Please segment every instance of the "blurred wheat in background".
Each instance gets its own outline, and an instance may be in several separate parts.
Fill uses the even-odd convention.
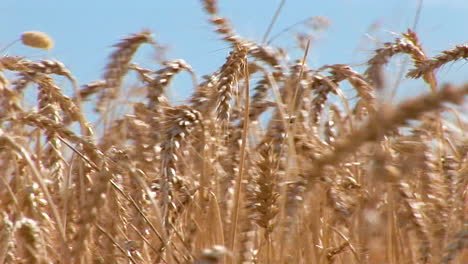
[[[159,46],[149,30],[131,34],[116,44],[100,80],[80,86],[71,72],[60,61],[31,59],[1,54],[0,60],[0,254],[0,263],[338,263],[467,263],[468,223],[466,217],[468,169],[467,102],[468,84],[438,84],[436,71],[451,62],[468,58],[468,44],[449,47],[435,57],[427,57],[415,31],[402,32],[393,42],[385,43],[371,54],[362,73],[345,64],[325,65],[315,70],[306,64],[310,37],[298,35],[299,46],[304,49],[303,57],[290,60],[284,49],[254,42],[238,35],[227,19],[221,16],[215,0],[203,0],[202,4],[215,30],[231,47],[224,64],[215,72],[199,81],[191,66],[183,60],[164,61],[158,69],[143,68],[132,60],[142,45]],[[388,91],[386,65],[397,54],[404,54],[412,63],[405,77],[419,79],[428,87],[419,96],[395,103],[383,100]],[[165,96],[174,76],[188,71],[194,82],[192,97],[183,104],[176,104]],[[119,110],[120,99],[133,88],[124,87],[124,77],[134,72],[146,95],[127,112]],[[53,40],[43,32],[24,32],[20,40],[30,47],[51,49]],[[74,89],[72,96],[67,96],[56,77],[65,77]],[[33,103],[24,101],[25,92],[38,96]],[[90,115],[97,115],[103,122],[98,125],[89,122]],[[326,27],[327,21],[321,18],[314,21],[316,27]],[[85,103],[94,105],[95,113],[83,111]],[[351,93],[342,89],[345,84],[354,89]]]

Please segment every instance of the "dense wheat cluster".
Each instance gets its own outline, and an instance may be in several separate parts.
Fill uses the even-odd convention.
[[[226,18],[221,17],[215,1],[204,0],[203,5],[215,30],[230,47],[230,53],[219,69],[199,82],[192,67],[183,60],[166,61],[157,69],[141,68],[132,58],[142,45],[157,46],[149,30],[129,35],[116,44],[100,80],[80,86],[71,73],[60,61],[44,60],[35,61],[22,57],[0,55],[0,263],[204,263],[467,263],[468,225],[467,218],[468,140],[467,105],[468,84],[438,84],[437,70],[447,64],[468,57],[468,44],[451,47],[433,58],[426,55],[415,32],[409,30],[393,41],[383,45],[370,55],[362,73],[345,64],[326,65],[315,70],[306,64],[308,43],[304,43],[304,56],[290,61],[284,50],[256,43],[238,35]],[[382,99],[387,91],[385,67],[398,54],[410,57],[412,64],[405,77],[419,79],[428,87],[420,96],[392,104]],[[165,96],[174,76],[187,71],[194,80],[193,94],[185,104],[175,104]],[[128,112],[117,111],[126,92],[124,78],[130,73],[135,74],[146,93]],[[48,49],[52,42],[43,32],[25,32],[23,44]],[[65,77],[74,89],[73,94],[66,94],[56,79]],[[102,122],[95,124],[89,123],[90,115],[98,116]],[[85,114],[85,105],[94,105],[95,113]],[[23,98],[37,96],[32,105]],[[343,92],[343,84],[354,90]]]

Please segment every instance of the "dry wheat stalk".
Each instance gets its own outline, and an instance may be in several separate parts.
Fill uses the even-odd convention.
[[[452,61],[456,61],[460,59],[466,59],[468,56],[468,45],[460,45],[450,50],[443,51],[441,55],[436,56],[432,58],[421,61],[414,69],[409,70],[407,76],[411,78],[419,78],[425,74],[431,72]]]
[[[269,95],[269,91],[271,88],[271,84],[268,75],[264,75],[261,80],[257,82],[257,84],[254,89],[256,92],[252,95],[250,108],[249,113],[249,119],[251,122],[258,121],[259,117],[270,107],[274,107],[276,104],[268,100]],[[275,72],[274,77],[276,81],[280,81],[283,77],[281,72]]]
[[[271,47],[262,45],[254,44],[252,48],[250,50],[249,55],[274,67],[281,68],[281,63],[284,59],[285,54],[283,54],[281,50],[278,50]]]
[[[64,64],[58,61],[52,60],[42,60],[38,62],[34,62],[23,59],[21,62],[28,70],[26,71],[22,71],[20,75],[21,77],[20,79],[16,80],[17,86],[25,87],[29,82],[34,81],[36,74],[53,74],[66,77],[72,84],[76,85],[76,80],[71,73],[65,66]],[[15,89],[20,89],[19,87]]]
[[[381,89],[384,87],[383,70],[383,66],[387,64],[391,58],[397,54],[401,53],[405,53],[410,55],[414,61],[416,65],[422,61],[425,57],[424,52],[421,50],[419,42],[414,37],[415,35],[411,31],[403,38],[397,38],[394,43],[384,43],[384,47],[376,50],[374,56],[366,63],[370,65],[364,74],[370,83],[376,87],[376,89]]]
[[[24,45],[36,48],[46,49],[47,50],[51,49],[54,45],[53,41],[46,33],[38,31],[29,31],[27,32],[23,32],[21,36],[21,40]]]
[[[338,84],[341,79],[337,76],[333,75],[329,77],[320,75],[313,75],[312,80],[312,88],[311,88],[315,95],[311,103],[312,105],[312,118],[311,120],[312,124],[319,124],[321,114],[330,93],[337,93],[335,92],[338,88]]]
[[[79,95],[81,99],[85,100],[90,96],[93,94],[97,93],[102,90],[104,90],[108,86],[105,80],[98,80],[100,81],[95,81],[91,83],[83,85],[82,89],[80,90]],[[77,101],[76,97],[75,96],[74,101]]]
[[[48,131],[45,133],[46,137],[46,141],[49,145],[46,150],[44,157],[46,167],[51,169],[52,173],[51,178],[54,182],[61,183],[63,180],[64,166],[63,161],[64,159],[61,152],[61,144],[60,139],[56,137],[56,133],[52,131]],[[59,111],[59,107],[53,99],[49,89],[45,88],[44,85],[39,85],[38,100],[38,107],[40,114],[52,120],[57,123],[62,122],[62,118]]]
[[[0,74],[0,92],[1,96],[0,103],[0,117],[4,117],[10,115],[14,112],[18,111],[22,111],[21,105],[20,105],[18,93],[11,89],[9,83],[1,73]]]
[[[148,105],[149,110],[156,110],[159,105],[164,106],[168,106],[168,100],[164,96],[166,88],[169,86],[174,76],[182,71],[187,71],[193,75],[192,67],[183,60],[174,60],[170,61],[162,62],[165,67],[157,71],[153,72],[132,65],[131,68],[137,71],[139,74],[141,81],[145,82],[148,92],[147,96],[149,100]]]
[[[320,159],[316,160],[316,166],[319,170],[328,165],[336,164],[344,158],[348,153],[352,153],[364,143],[370,141],[375,141],[381,138],[384,134],[399,126],[406,124],[409,120],[418,118],[421,114],[441,107],[443,103],[450,102],[450,103],[461,104],[465,95],[468,94],[468,85],[462,86],[455,91],[451,85],[445,85],[441,90],[436,93],[423,96],[400,103],[398,106],[391,110],[384,110],[380,113],[375,114],[377,117],[372,118],[360,129],[350,134],[346,139],[338,140],[334,146],[333,152],[324,154]]]
[[[31,264],[39,263],[43,263],[44,259],[44,254],[42,246],[44,246],[40,242],[40,235],[41,231],[39,226],[37,222],[31,219],[24,218],[15,223],[15,232],[19,239],[22,243],[22,258],[28,263],[33,263]]]
[[[83,134],[90,136],[92,135],[91,131],[92,130],[89,126],[84,116],[81,112],[79,107],[73,100],[66,96],[62,93],[62,89],[55,84],[52,78],[46,75],[38,75],[35,79],[39,86],[38,88],[40,92],[45,92],[49,94],[51,101],[58,105],[65,114],[65,118],[64,123],[66,124],[72,121],[76,121],[80,123]]]
[[[205,116],[214,108],[212,105],[212,100],[214,91],[214,87],[219,81],[219,77],[218,79],[219,72],[209,76],[204,76],[205,81],[198,85],[189,101],[193,108],[200,112]]]
[[[239,80],[242,75],[242,71],[246,60],[247,52],[247,48],[241,45],[237,45],[234,51],[232,51],[226,62],[220,70],[219,82],[216,85],[215,89],[217,90],[216,99],[216,108],[217,116],[219,120],[225,120],[229,119],[230,113],[230,105],[233,91]]]
[[[334,210],[336,214],[336,219],[333,221],[342,221],[346,222],[353,214],[356,210],[356,208],[360,201],[360,187],[355,178],[343,176],[344,172],[340,172],[338,171],[334,178],[329,189],[327,193],[327,197],[331,206]]]
[[[420,252],[419,261],[422,263],[428,263],[431,256],[431,246],[430,237],[428,229],[428,224],[424,216],[423,209],[424,203],[420,200],[418,196],[414,195],[413,189],[404,179],[400,179],[398,183],[398,189],[401,196],[408,211],[409,211],[411,216],[410,219],[415,227],[417,236],[419,240],[420,246],[419,248]],[[401,178],[401,175],[395,175],[393,176]],[[395,174],[399,174],[398,172]]]
[[[63,76],[70,80],[73,86],[77,89],[77,82],[71,73],[61,62],[52,60],[44,60],[37,62],[33,62],[20,57],[16,57],[4,56],[1,60],[0,64],[5,68],[12,71],[17,71],[20,77],[12,82],[14,89],[18,93],[22,92],[30,82],[37,82],[38,79],[45,74],[53,74]]]
[[[106,88],[102,92],[100,96],[100,104],[97,106],[104,106],[107,101],[116,97],[123,80],[124,75],[128,72],[131,59],[142,44],[149,43],[155,43],[151,36],[151,32],[146,30],[139,33],[134,34],[124,38],[118,43],[113,46],[117,48],[110,56],[110,61],[106,66],[106,70],[103,76],[103,78],[106,84]]]
[[[9,121],[17,122],[21,122],[29,125],[36,126],[45,130],[50,131],[56,133],[61,137],[72,142],[76,144],[81,144],[85,150],[85,154],[89,157],[92,162],[99,164],[102,154],[93,143],[86,139],[84,139],[62,125],[37,113],[22,113],[17,116]]]
[[[81,213],[78,222],[77,221],[79,229],[73,240],[72,258],[75,263],[81,263],[85,256],[86,249],[93,225],[96,224],[97,218],[99,217],[100,209],[105,206],[107,189],[109,185],[109,181],[113,175],[105,166],[102,170],[96,173],[96,181],[92,187],[87,192],[87,197],[85,202],[80,210]]]
[[[178,151],[186,136],[189,136],[190,132],[198,126],[201,125],[201,114],[197,111],[185,105],[179,107],[166,109],[165,112],[166,117],[164,138],[161,144],[161,162],[162,182],[161,187],[163,198],[163,206],[165,221],[167,221],[168,211],[174,198],[175,191],[179,191],[185,188],[183,181],[177,174]]]
[[[213,24],[216,28],[215,32],[223,36],[223,40],[224,40],[233,44],[240,44],[241,39],[235,32],[233,28],[227,19],[220,16],[219,13],[216,0],[202,0],[204,7],[205,11],[211,16],[209,22]]]
[[[336,122],[334,121],[336,114],[335,112],[330,110],[329,113],[328,121],[324,123],[324,130],[325,142],[330,145],[333,145],[336,140],[337,137],[336,132]]]
[[[365,103],[366,110],[372,114],[376,113],[375,112],[375,103],[376,105],[375,98],[373,88],[365,79],[364,77],[352,69],[349,65],[340,64],[331,65],[322,67],[322,69],[330,68],[335,80],[345,79],[349,81],[351,85],[355,88],[359,96]]]
[[[411,56],[414,62],[414,65],[417,67],[422,64],[426,61],[427,61],[427,57],[424,51],[417,35],[414,31],[408,29],[407,33],[404,33],[403,36],[405,38],[414,44],[414,46],[418,48],[420,52],[412,52]],[[432,91],[435,91],[437,84],[436,78],[432,69],[431,71],[427,71],[423,76],[424,81],[430,85]]]
[[[250,202],[256,214],[255,217],[255,222],[261,227],[265,229],[265,239],[268,241],[275,225],[274,224],[274,219],[279,211],[277,199],[279,195],[278,190],[278,157],[272,150],[270,145],[266,144],[259,147],[259,151],[260,157],[256,164],[257,168],[256,175],[253,179],[252,195],[250,193]]]
[[[3,220],[0,224],[0,263],[195,263],[199,264],[232,263],[456,263],[466,260],[466,198],[468,163],[467,123],[465,110],[468,85],[437,87],[436,70],[451,61],[466,58],[466,45],[461,45],[432,58],[427,57],[415,32],[409,30],[394,41],[375,51],[364,74],[345,64],[325,65],[314,70],[306,66],[307,53],[299,60],[290,60],[283,48],[261,45],[238,36],[229,21],[219,15],[217,0],[202,0],[216,31],[233,49],[224,64],[198,84],[190,66],[182,60],[157,60],[163,65],[158,71],[130,64],[139,47],[145,43],[155,44],[148,32],[133,34],[116,45],[104,72],[104,80],[87,84],[70,99],[65,93],[66,88],[54,78],[66,77],[76,86],[72,73],[61,62],[2,55],[0,59],[0,204]],[[383,68],[395,54],[408,54],[414,65],[407,77],[421,78],[431,86],[432,93],[391,105],[375,99],[374,90],[384,88]],[[195,85],[192,97],[180,105],[165,97],[166,90],[176,74],[188,70]],[[128,70],[134,70],[148,92],[142,95],[140,88],[121,87]],[[93,127],[85,120],[97,117],[87,113],[87,107],[99,105],[102,111]],[[31,46],[45,47],[40,35],[27,33]],[[307,32],[297,32],[299,44],[307,50],[310,40]],[[113,108],[122,102],[117,96],[120,89],[129,93],[128,106]],[[350,99],[342,81],[348,81],[356,91],[357,101]],[[37,88],[37,97],[31,96],[29,88]]]

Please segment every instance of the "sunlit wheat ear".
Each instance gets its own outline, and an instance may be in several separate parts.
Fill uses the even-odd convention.
[[[186,105],[182,105],[174,108],[167,108],[165,112],[166,118],[164,125],[165,127],[164,139],[161,145],[161,157],[162,187],[163,199],[164,217],[169,219],[168,213],[173,200],[175,191],[181,191],[184,189],[183,178],[179,177],[177,170],[177,163],[180,159],[179,152],[180,147],[184,144],[184,140],[195,128],[202,126],[202,117],[199,112]]]
[[[189,100],[192,107],[198,111],[200,111],[203,115],[207,115],[213,108],[210,98],[212,98],[212,95],[214,92],[213,88],[218,81],[218,72],[208,76],[202,76],[206,80],[199,84],[196,88],[192,96]]]
[[[118,43],[113,46],[117,49],[110,55],[110,61],[106,66],[106,70],[103,75],[106,85],[105,89],[102,90],[99,98],[99,102],[97,108],[98,112],[102,112],[107,107],[110,100],[115,99],[118,95],[119,89],[122,84],[124,77],[127,73],[129,71],[130,61],[142,44],[149,43],[155,43],[152,37],[152,32],[145,30],[139,33],[133,34],[124,38]]]
[[[240,42],[240,38],[235,32],[232,26],[227,19],[220,16],[219,11],[217,5],[217,1],[211,0],[202,0],[204,7],[205,11],[211,16],[209,22],[215,26],[215,32],[223,36],[223,40],[234,44]]]
[[[376,50],[374,56],[366,62],[369,66],[364,75],[367,79],[370,84],[374,85],[377,89],[381,89],[385,86],[384,79],[384,66],[389,62],[391,58],[398,54],[403,53],[410,55],[412,60],[415,65],[419,65],[426,58],[424,52],[423,52],[416,36],[411,30],[407,34],[403,34],[403,38],[397,38],[394,42],[390,42],[384,43],[383,47]]]
[[[46,33],[38,31],[27,31],[29,32],[24,32],[21,36],[21,40],[24,45],[29,46],[34,48],[38,48],[42,49],[49,50],[54,47],[54,43],[52,39]]]
[[[362,263],[465,263],[468,238],[466,215],[466,190],[468,175],[468,150],[466,104],[468,85],[438,87],[434,74],[440,67],[468,57],[467,43],[428,58],[415,32],[403,32],[397,39],[383,45],[369,56],[362,73],[346,64],[307,66],[316,56],[289,59],[282,47],[267,47],[239,36],[232,23],[218,13],[227,1],[201,0],[213,28],[231,52],[225,60],[218,51],[205,57],[207,65],[215,56],[221,61],[199,85],[191,68],[184,60],[141,58],[148,68],[137,66],[135,55],[145,43],[160,49],[147,31],[129,35],[117,42],[103,68],[101,81],[89,83],[79,90],[71,71],[57,60],[9,55],[0,48],[0,263],[100,263],[230,264],[311,263],[357,264]],[[386,76],[399,56],[408,57],[412,64],[407,78],[420,78],[434,90],[426,95],[389,105],[383,94],[377,101],[374,94],[384,87]],[[188,86],[168,85],[183,71],[190,72],[195,90],[187,102],[170,101],[165,91],[172,86],[176,96]],[[19,32],[16,42],[25,49],[52,47],[50,38],[42,32]],[[90,109],[99,106],[105,111],[103,115],[90,114]],[[466,69],[461,65],[450,71],[456,74]],[[94,127],[85,120],[95,119]],[[131,81],[127,87],[124,81],[128,77]],[[81,54],[79,46],[73,53]]]
[[[99,81],[94,81],[90,83],[82,85],[82,87],[79,93],[79,97],[80,96],[82,100],[86,100],[92,95],[97,93],[102,90],[104,90],[107,86],[107,84],[105,80],[97,80]],[[75,96],[74,101],[77,101],[76,97]]]
[[[110,55],[110,60],[106,67],[106,71],[103,76],[109,88],[116,88],[121,85],[122,79],[129,69],[129,64],[131,59],[137,50],[142,44],[147,43],[153,43],[152,34],[151,32],[146,30],[139,33],[133,34],[124,38],[118,43],[113,46],[117,49]]]
[[[23,250],[23,256],[22,256],[27,263],[42,263],[41,248],[43,246],[40,242],[40,235],[41,231],[39,226],[37,222],[28,218],[24,218],[19,221],[16,224],[15,230]]]
[[[141,68],[135,64],[130,65],[130,69],[131,69],[137,72],[140,80],[144,83],[146,88],[148,92],[147,97],[149,99],[148,106],[149,110],[159,110],[156,108],[163,106],[169,106],[168,100],[165,96],[166,90],[171,83],[175,75],[183,71],[187,71],[193,75],[192,67],[183,60],[174,60],[172,61],[166,61],[162,63],[165,67],[157,71],[153,71],[148,69]]]
[[[330,94],[334,92],[338,87],[338,82],[341,81],[335,77],[337,76],[333,76],[327,77],[329,76],[313,75],[312,78],[312,89],[314,93],[314,97],[311,103],[312,112],[311,116],[312,120],[311,120],[313,124],[318,125],[322,114],[322,110],[323,110],[328,99]]]
[[[247,189],[250,192],[247,197],[252,213],[252,217],[255,223],[264,229],[264,237],[266,241],[269,241],[275,226],[275,216],[279,213],[278,202],[279,193],[278,192],[278,171],[279,167],[278,160],[278,155],[273,150],[271,144],[265,143],[258,147],[258,159],[256,162],[252,182]]]
[[[251,103],[249,111],[249,121],[257,121],[261,114],[265,112],[270,107],[275,106],[274,102],[267,101],[269,90],[271,87],[270,81],[268,80],[268,76],[264,76],[261,80],[257,82],[257,84],[254,89],[255,91],[251,98]]]
[[[362,106],[365,107],[366,111],[372,114],[375,112],[375,103],[374,88],[366,81],[365,77],[358,73],[354,70],[348,65],[344,64],[337,64],[333,65],[323,67],[325,68],[330,68],[332,74],[340,79],[344,78],[354,87],[357,92],[358,96],[361,98]],[[359,107],[357,105],[355,108]]]
[[[243,68],[247,55],[247,48],[241,45],[237,45],[235,50],[231,52],[230,56],[228,57],[226,63],[222,67],[220,71],[219,83],[217,85],[217,107],[216,109],[218,120],[224,120],[224,121],[229,119],[231,106],[230,104],[232,96],[233,91],[235,87],[238,83],[241,76],[241,72]]]
[[[408,72],[407,77],[414,78],[419,78],[425,74],[441,67],[449,62],[468,58],[468,44],[463,45],[459,45],[454,48],[450,50],[443,51],[441,55],[436,56],[423,61],[419,64],[413,69]]]

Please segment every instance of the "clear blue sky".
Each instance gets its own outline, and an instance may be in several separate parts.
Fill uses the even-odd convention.
[[[170,47],[168,59],[184,58],[199,75],[209,74],[222,64],[228,51],[226,43],[220,41],[210,25],[206,21],[207,15],[203,13],[199,0],[135,0],[131,1],[113,0],[2,0],[0,6],[0,47],[4,47],[25,31],[36,30],[47,32],[55,40],[55,48],[48,52],[28,48],[17,44],[7,50],[4,54],[26,56],[31,59],[53,58],[61,61],[70,68],[81,84],[100,79],[112,45],[125,35],[145,29],[152,30],[157,41]],[[401,32],[412,26],[416,12],[418,0],[334,0],[324,1],[302,0],[287,0],[273,31],[273,35],[282,29],[303,19],[314,16],[326,16],[331,22],[331,26],[313,46],[309,56],[309,64],[313,67],[337,63],[361,64],[368,59],[375,45],[365,34],[372,24],[378,24],[377,30],[368,34],[380,41],[389,41],[395,37],[391,32]],[[424,0],[421,15],[417,29],[420,39],[429,55],[435,55],[440,51],[468,41],[468,0]],[[219,0],[221,14],[230,19],[239,34],[250,39],[260,41],[278,5],[281,0]],[[456,63],[441,70],[438,75],[441,80],[451,80],[460,83],[468,80],[468,67],[461,63]],[[135,61],[145,66],[156,69],[160,66],[154,64],[154,53],[149,47],[140,51]],[[292,34],[286,33],[274,44],[283,45],[287,48],[294,48]],[[426,89],[423,84],[419,83],[414,87],[404,87],[410,90]],[[179,91],[171,91],[176,94],[186,94],[189,89],[178,87]]]

